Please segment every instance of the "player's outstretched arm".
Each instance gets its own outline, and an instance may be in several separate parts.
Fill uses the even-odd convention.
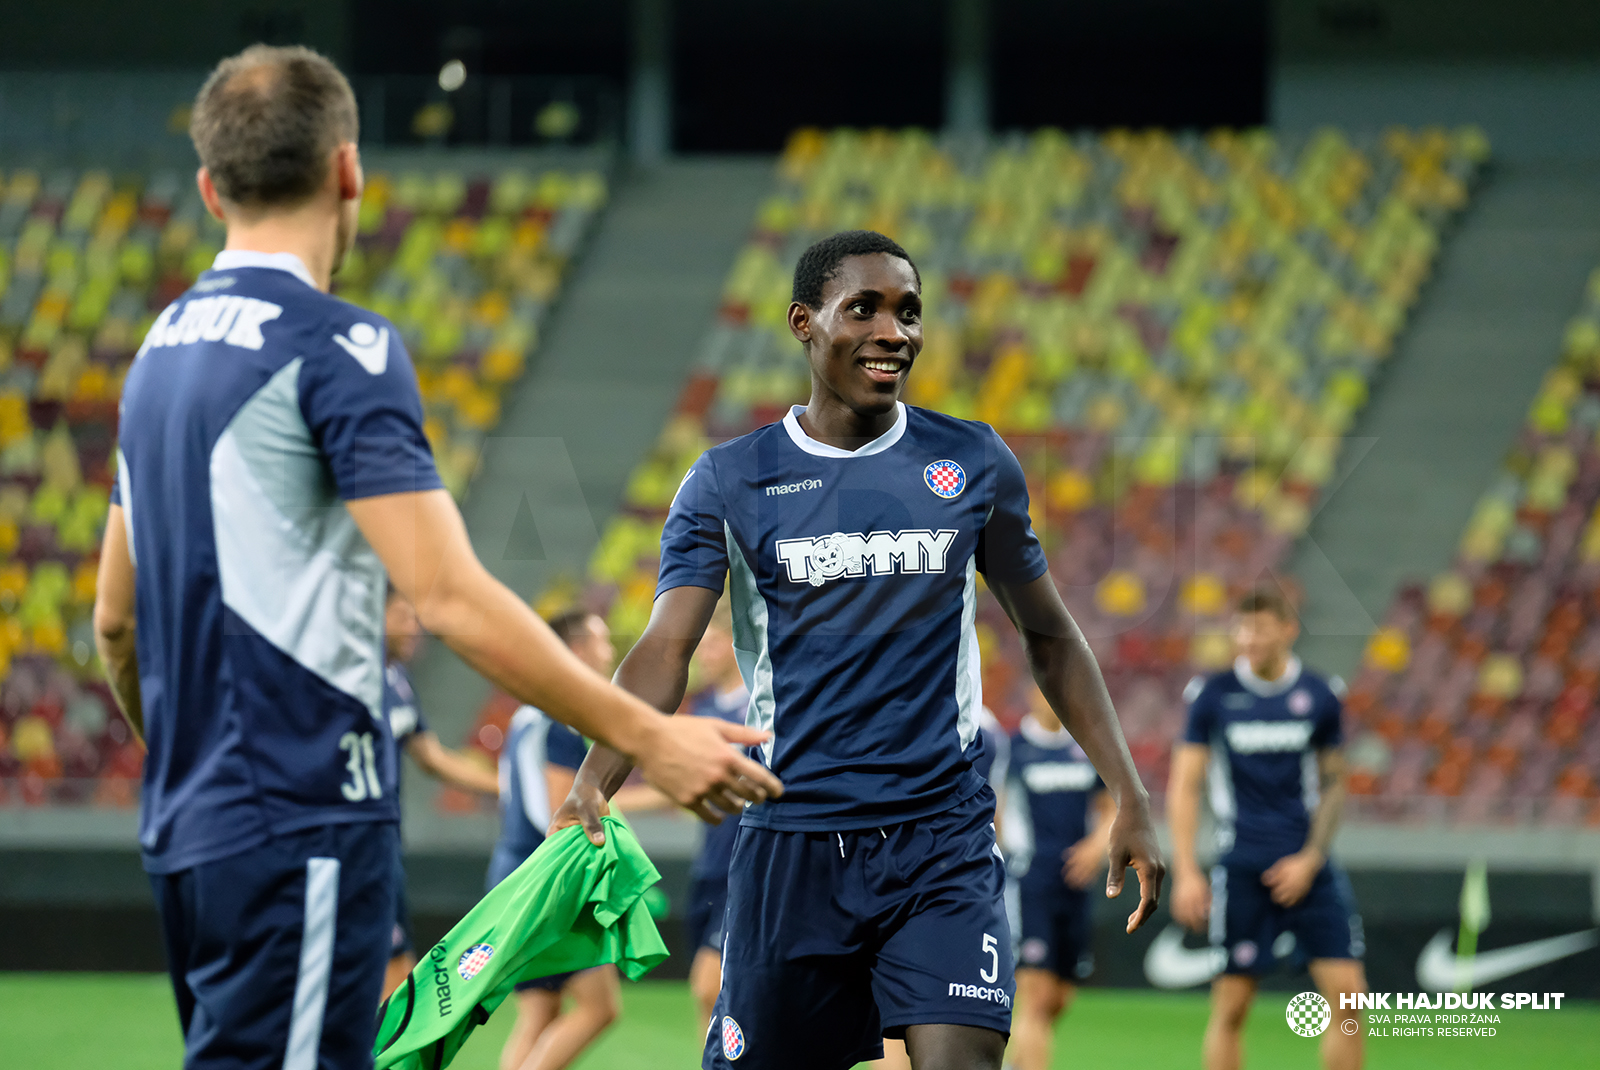
[[[143,740],[142,706],[136,650],[135,571],[128,544],[123,508],[112,504],[107,520],[99,566],[93,619],[96,647],[116,701],[137,737]]]
[[[615,675],[616,683],[662,712],[674,712],[681,703],[687,686],[690,662],[721,594],[699,586],[682,586],[663,591],[655,601],[646,630],[621,663]],[[633,764],[615,749],[598,744],[591,748],[580,768],[571,795],[552,817],[552,831],[580,822],[596,844],[604,841],[600,817],[609,812],[608,801],[619,791]],[[725,792],[689,808],[708,823],[719,824],[724,815],[740,813],[742,797]]]
[[[667,718],[585,667],[523,601],[491,576],[475,556],[457,507],[445,490],[434,490],[358,498],[345,505],[388,571],[392,582],[416,609],[421,623],[467,662],[515,698],[536,705],[556,719],[628,755],[657,787],[683,806],[696,807],[706,799],[741,798],[759,802],[782,791],[778,781],[764,769],[727,745],[763,742],[767,734],[711,718]]]
[[[1167,801],[1167,817],[1173,842],[1174,878],[1172,912],[1179,923],[1196,932],[1204,929],[1209,911],[1209,888],[1197,862],[1196,845],[1201,791],[1209,758],[1209,746],[1181,741],[1175,748],[1170,774]]]
[[[1129,933],[1144,923],[1155,912],[1165,871],[1150,811],[1149,796],[1138,775],[1093,653],[1065,606],[1051,577],[1046,573],[1034,580],[1019,584],[991,582],[989,586],[1019,632],[1033,676],[1060,719],[1091,760],[1119,807],[1110,832],[1107,896],[1119,896],[1128,865],[1135,867],[1140,883],[1140,904],[1127,920]]]
[[[464,754],[445,746],[432,731],[422,731],[413,735],[406,743],[406,751],[419,766],[431,776],[451,786],[489,796],[499,796],[498,776],[494,771],[485,768]]]

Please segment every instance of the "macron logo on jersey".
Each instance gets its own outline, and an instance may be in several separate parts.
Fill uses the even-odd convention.
[[[265,343],[261,328],[266,323],[278,318],[283,310],[280,305],[254,298],[231,295],[220,295],[189,300],[182,305],[174,304],[165,309],[152,326],[136,356],[142,356],[148,349],[164,346],[188,345],[199,341],[218,342],[259,351]]]
[[[856,577],[867,575],[883,576],[895,573],[944,573],[947,554],[958,533],[954,528],[935,531],[914,529],[900,532],[836,533],[813,538],[778,540],[775,548],[791,582],[820,586],[829,580],[845,576]]]
[[[1308,746],[1314,725],[1305,721],[1283,722],[1264,722],[1237,722],[1227,725],[1225,732],[1228,745],[1234,751],[1240,754],[1302,751]]]
[[[389,335],[387,327],[379,329],[365,322],[357,322],[349,328],[349,336],[335,335],[333,340],[359,362],[366,371],[375,376],[384,373],[387,364]]]

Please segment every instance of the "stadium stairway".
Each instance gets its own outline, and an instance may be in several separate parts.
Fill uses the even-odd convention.
[[[675,161],[647,171],[623,172],[614,179],[611,201],[562,296],[532,367],[505,402],[501,423],[484,447],[481,470],[462,509],[477,552],[491,572],[517,592],[530,597],[564,574],[580,576],[637,460],[655,441],[720,298],[727,267],[744,242],[759,200],[771,189],[771,159],[722,157]],[[415,667],[416,686],[431,725],[449,743],[459,742],[488,693],[488,683],[435,642]],[[460,842],[463,822],[449,819],[447,833],[430,801],[434,787],[413,776],[405,803],[408,843]],[[493,838],[492,820],[484,819],[483,836]]]
[[[1364,644],[1402,581],[1428,578],[1453,561],[1458,538],[1486,481],[1521,426],[1600,249],[1600,163],[1496,163],[1445,245],[1435,274],[1365,411],[1359,417],[1324,506],[1290,560],[1290,570],[1306,590],[1301,656],[1319,669],[1354,677]]]

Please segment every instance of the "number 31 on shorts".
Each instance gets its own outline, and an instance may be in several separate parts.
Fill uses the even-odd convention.
[[[990,968],[986,970],[980,968],[980,978],[986,983],[992,984],[997,981],[999,972],[998,943],[996,937],[991,934],[985,933],[982,939],[982,951],[990,957]]]

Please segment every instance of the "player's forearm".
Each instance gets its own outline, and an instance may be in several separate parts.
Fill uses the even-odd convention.
[[[689,663],[693,648],[684,642],[673,642],[647,631],[629,652],[617,669],[614,680],[617,685],[663,712],[671,714],[681,704],[687,685]],[[596,743],[589,751],[577,774],[577,783],[596,789],[609,800],[621,787],[636,763],[613,748]]]
[[[1167,812],[1175,869],[1180,872],[1199,872],[1196,844],[1198,825],[1198,803],[1193,789],[1182,790],[1175,784],[1168,797]]]
[[[136,736],[143,742],[144,738],[141,691],[137,658],[134,627],[130,624],[125,626],[114,626],[108,629],[96,628],[95,638],[97,650],[115,700]]]
[[[1320,791],[1319,801],[1313,815],[1310,832],[1305,846],[1305,850],[1314,851],[1327,858],[1341,818],[1346,795],[1345,779],[1342,774],[1332,776],[1324,776]]]
[[[485,572],[481,577],[468,577],[417,603],[420,622],[474,668],[518,700],[535,705],[555,719],[623,753],[637,757],[646,747],[660,716],[639,701],[613,687],[579,661],[519,599]]]
[[[1048,636],[1024,633],[1024,644],[1033,674],[1043,693],[1056,709],[1063,723],[1090,759],[1119,806],[1149,807],[1149,795],[1137,772],[1097,662],[1078,628],[1069,621],[1071,634]]]
[[[424,755],[421,762],[427,771],[443,782],[457,788],[489,796],[499,796],[498,776],[467,756],[451,749],[433,739],[430,746],[422,743],[413,753],[415,757],[419,752]]]

